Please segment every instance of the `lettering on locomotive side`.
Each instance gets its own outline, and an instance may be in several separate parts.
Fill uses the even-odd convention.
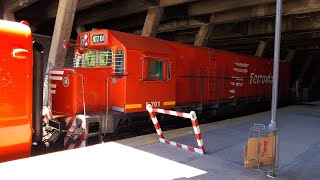
[[[271,74],[267,75],[258,75],[254,73],[251,73],[250,76],[250,80],[249,84],[272,84],[272,78]]]

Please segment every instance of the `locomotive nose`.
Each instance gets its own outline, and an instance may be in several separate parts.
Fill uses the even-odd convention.
[[[74,115],[83,113],[87,112],[100,111],[105,110],[106,106],[107,97],[106,96],[107,81],[104,79],[112,74],[112,68],[107,69],[99,68],[94,69],[88,68],[67,68],[65,69],[54,69],[49,71],[49,101],[51,101],[52,112],[56,115]]]
[[[65,114],[65,110],[61,108],[59,108],[60,106],[60,102],[61,100],[63,104],[68,102],[66,100],[70,98],[70,95],[68,95],[68,89],[63,88],[69,86],[70,81],[68,77],[67,76],[68,72],[66,70],[62,69],[53,69],[48,72],[49,76],[48,89],[48,105],[51,106],[52,110],[55,115]]]

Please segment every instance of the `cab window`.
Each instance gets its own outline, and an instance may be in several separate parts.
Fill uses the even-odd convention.
[[[163,71],[164,64],[163,61],[159,60],[149,60],[148,63],[148,75],[147,79],[152,81],[157,80],[164,80]]]
[[[102,50],[98,52],[99,66],[106,66],[110,67],[112,64],[112,50],[110,49],[104,49],[106,50]]]
[[[96,51],[94,50],[88,50],[84,55],[85,66],[86,65],[88,67],[95,67],[96,65]]]

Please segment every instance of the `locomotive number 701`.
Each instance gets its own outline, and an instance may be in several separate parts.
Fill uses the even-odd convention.
[[[152,107],[160,107],[161,104],[160,101],[153,101],[149,102],[146,102],[146,107],[147,105],[147,104],[151,104]]]

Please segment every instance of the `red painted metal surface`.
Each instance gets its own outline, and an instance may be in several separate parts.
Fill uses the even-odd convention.
[[[0,162],[26,157],[30,156],[32,136],[32,67],[33,61],[32,38],[30,28],[26,25],[14,22],[4,21],[0,20],[0,37],[1,41],[0,50]]]
[[[128,113],[145,111],[146,103],[151,103],[154,107],[166,109],[201,102],[206,103],[220,101],[227,101],[244,98],[271,97],[272,69],[272,61],[266,59],[260,58],[212,49],[196,47],[167,41],[108,30],[94,30],[80,34],[77,40],[77,44],[81,44],[81,48],[76,48],[75,53],[77,55],[80,51],[84,53],[91,49],[99,51],[103,49],[111,49],[113,54],[119,49],[124,52],[124,67],[123,74],[120,78],[114,76],[113,69],[116,65],[114,61],[111,67],[105,68],[99,66],[64,69],[57,69],[70,73],[82,74],[84,77],[85,100],[88,113],[95,111],[105,110],[106,106],[113,110]],[[53,102],[53,111],[66,113],[72,115],[81,112],[83,108],[82,103],[82,97],[79,77],[70,78],[70,86],[64,88],[61,82],[56,85],[56,94],[52,94]],[[285,95],[288,86],[290,73],[290,63],[281,63],[280,68],[280,94]],[[148,76],[148,64],[155,60],[160,60],[162,64],[162,80],[150,80]],[[96,39],[101,37],[102,41]],[[68,74],[63,74],[64,77]]]

